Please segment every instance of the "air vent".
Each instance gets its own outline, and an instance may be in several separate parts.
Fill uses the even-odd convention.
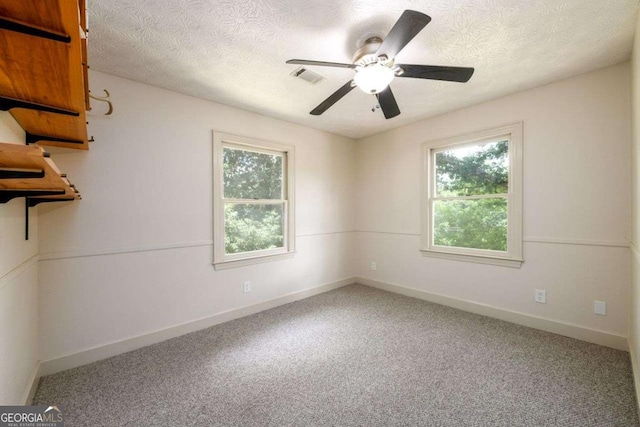
[[[299,78],[311,84],[315,85],[322,81],[324,77],[317,73],[309,70],[302,66],[292,72],[290,75],[295,78]]]

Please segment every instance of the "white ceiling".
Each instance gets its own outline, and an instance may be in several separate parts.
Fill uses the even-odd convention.
[[[360,138],[428,117],[628,60],[631,52],[639,0],[244,0],[94,0],[89,3],[89,61],[93,69],[354,138]],[[467,84],[406,78],[394,80],[391,85],[402,114],[387,121],[380,110],[370,111],[376,103],[373,97],[355,89],[321,116],[311,116],[308,112],[353,77],[353,70],[319,67],[308,67],[327,78],[316,86],[288,75],[298,66],[284,64],[287,59],[304,59],[350,63],[354,52],[364,39],[372,35],[385,36],[405,9],[417,10],[432,17],[432,21],[396,58],[399,63],[475,67],[475,74]]]

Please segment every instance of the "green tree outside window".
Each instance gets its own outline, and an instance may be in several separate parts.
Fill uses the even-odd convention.
[[[283,174],[284,159],[283,155],[258,152],[240,149],[225,147],[223,151],[223,176],[225,248],[225,253],[230,254],[280,248],[284,247],[284,225],[285,211]]]
[[[484,144],[454,148],[435,153],[435,177],[434,181],[435,197],[433,203],[433,239],[435,245],[453,247],[481,249],[499,251],[507,251],[507,194],[509,190],[509,141],[498,141]]]

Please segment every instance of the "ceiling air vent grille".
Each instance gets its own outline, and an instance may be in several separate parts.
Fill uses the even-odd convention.
[[[302,66],[295,70],[290,74],[292,77],[301,79],[311,84],[315,85],[322,81],[324,77],[317,73],[309,70]]]

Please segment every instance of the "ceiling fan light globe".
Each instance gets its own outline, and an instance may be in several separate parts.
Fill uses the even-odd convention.
[[[354,77],[355,84],[364,92],[368,94],[376,94],[384,90],[391,82],[395,78],[395,73],[388,67],[378,64],[372,64],[357,71]]]

